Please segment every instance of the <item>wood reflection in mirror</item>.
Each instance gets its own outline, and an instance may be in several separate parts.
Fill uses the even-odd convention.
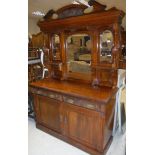
[[[113,35],[111,31],[107,30],[104,31],[104,32],[100,34],[100,62],[112,62],[112,54],[113,40]]]
[[[90,74],[91,72],[91,39],[89,35],[87,34],[73,34],[75,35],[70,35],[67,39],[67,69],[69,73],[75,73]]]

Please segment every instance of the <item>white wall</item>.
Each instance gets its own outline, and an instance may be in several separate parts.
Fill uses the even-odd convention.
[[[37,25],[38,19],[32,18],[29,17],[28,20],[28,33],[32,35],[32,34],[36,34],[40,32],[40,30],[38,26]]]

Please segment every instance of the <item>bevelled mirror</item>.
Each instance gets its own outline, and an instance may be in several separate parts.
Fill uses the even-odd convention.
[[[59,35],[55,34],[52,36],[52,50],[53,60],[61,60],[60,47],[60,39]]]
[[[90,74],[91,72],[91,39],[89,35],[87,34],[75,34],[68,36],[66,41],[67,53],[67,69],[68,73],[75,73]]]
[[[106,30],[100,34],[100,62],[107,62],[111,63],[112,61],[112,55],[113,39],[113,35],[111,31],[110,30]]]

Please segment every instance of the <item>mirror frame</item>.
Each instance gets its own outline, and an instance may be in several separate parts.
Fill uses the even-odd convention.
[[[66,57],[65,55],[66,59],[66,75],[67,79],[82,80],[86,82],[90,82],[89,83],[91,82],[92,74],[92,58],[93,42],[93,36],[92,32],[88,31],[77,31],[75,32],[65,33],[65,53]],[[67,51],[68,53],[67,48],[68,44],[67,42],[67,38],[72,35],[76,35],[74,34],[86,34],[90,36],[90,39],[92,43],[91,52],[91,59],[90,70],[91,68],[90,74],[81,73],[77,72],[72,72],[72,73],[68,71],[67,64],[68,61],[67,56]]]
[[[61,38],[59,33],[54,33],[51,35],[52,43],[51,41],[52,53],[52,61],[61,61],[62,60],[61,47]],[[53,39],[54,35],[60,36],[59,37],[60,45],[59,50],[60,48],[60,59],[54,59],[53,49],[54,49],[53,43]]]
[[[101,28],[98,29],[98,40],[97,55],[97,62],[99,66],[103,67],[104,66],[106,68],[112,68],[109,66],[112,66],[114,62],[114,55],[113,50],[115,46],[115,35],[114,37],[115,33],[113,26],[114,25],[108,25],[110,26],[105,26]],[[113,46],[111,52],[112,56],[112,60],[110,62],[106,61],[100,61],[100,34],[101,34],[105,31],[107,31],[105,30],[111,31],[111,32],[113,36]]]
[[[99,64],[112,64],[114,60],[113,55],[113,49],[115,45],[114,44],[114,36],[113,29],[105,28],[101,31],[99,31],[99,45],[98,54],[99,52],[98,56],[98,60]],[[110,31],[113,37],[113,45],[111,49],[111,60],[109,61],[101,61],[101,45],[100,47],[101,43],[100,35],[104,33],[106,31]]]

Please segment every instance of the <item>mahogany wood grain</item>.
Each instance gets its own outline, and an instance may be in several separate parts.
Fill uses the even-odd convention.
[[[85,84],[78,82],[66,81],[62,81],[51,79],[46,79],[42,80],[39,80],[30,84],[30,86],[47,90],[51,91],[55,91],[55,92],[67,94],[84,98],[89,99],[96,101],[101,101],[99,102],[105,103],[109,101],[111,97],[112,96],[117,92],[117,88],[111,89],[113,88],[108,87],[104,87],[100,88],[101,87],[95,88],[94,88],[89,84]]]
[[[78,82],[64,81],[57,80],[51,79],[44,79],[30,84],[30,90],[34,95],[34,101],[37,127],[51,134],[64,140],[81,149],[94,155],[104,155],[106,146],[110,143],[111,139],[113,124],[114,110],[115,104],[115,100],[117,89],[113,89],[109,87],[94,88],[89,84],[82,84]]]
[[[120,24],[122,19],[125,13],[115,8],[111,8],[113,9],[106,10],[102,10],[94,12],[91,14],[86,14],[81,16],[65,18],[63,19],[50,20],[46,21],[40,21],[38,24],[41,30],[45,33],[45,32],[49,34],[59,34],[61,42],[61,52],[62,60],[59,61],[61,62],[54,62],[59,64],[62,63],[62,69],[61,71],[57,69],[53,66],[51,67],[51,71],[55,78],[63,80],[71,78],[78,78],[86,82],[87,81],[90,83],[94,81],[94,79],[98,79],[98,80],[102,77],[106,78],[107,74],[107,73],[104,74],[104,70],[100,71],[99,67],[103,69],[109,69],[109,72],[111,68],[116,69],[120,68],[119,67],[119,59],[121,51],[121,31]],[[66,50],[66,41],[68,36],[77,33],[85,33],[90,35],[92,42],[92,50],[91,54],[92,60],[91,67],[92,65],[91,75],[89,78],[85,78],[82,74],[76,75],[67,75],[67,70],[66,55],[67,57]],[[100,56],[99,51],[100,43],[99,34],[105,30],[109,30],[113,33],[114,41],[114,46],[112,52],[112,63],[111,63],[103,62],[105,63],[100,63],[99,58]],[[110,86],[112,85],[107,83],[112,83],[113,87],[117,85],[116,82],[111,82],[112,80],[117,81],[117,77],[112,75],[110,79],[107,78],[106,86]],[[67,6],[57,11],[60,12],[66,10],[67,8],[71,8],[74,6]],[[101,77],[99,72],[103,72]],[[98,7],[102,8],[102,5]],[[49,50],[52,51],[52,49]],[[97,68],[99,69],[94,69]],[[115,79],[113,78],[116,77]]]
[[[118,23],[120,20],[124,15],[124,13],[123,12],[116,9],[114,10],[106,11],[102,12],[98,12],[93,14],[89,14],[81,16],[73,17],[62,19],[58,19],[50,21],[40,21],[38,24],[38,25],[41,29],[41,31],[46,32],[54,32],[67,29],[77,29],[82,27],[91,26],[96,26],[109,25],[114,23]]]
[[[76,9],[76,6],[71,5],[62,8],[57,11],[58,15],[62,14],[59,19],[50,19],[38,22],[41,31],[48,35],[48,47],[50,48],[51,78],[46,79],[30,83],[30,90],[34,96],[34,104],[36,116],[36,126],[40,129],[55,136],[93,155],[105,155],[107,150],[111,143],[112,139],[112,134],[114,115],[115,104],[117,91],[117,84],[119,64],[121,52],[121,29],[120,25],[125,12],[114,8],[105,11],[106,6],[95,2],[92,4],[95,9],[92,13],[79,15],[77,11],[78,16],[66,17],[65,13],[63,14],[68,9]],[[92,60],[91,65],[91,73],[84,76],[82,74],[76,73],[70,75],[67,71],[67,51],[66,47],[67,37],[72,34],[76,34],[79,33],[85,33],[90,35],[92,42],[92,47],[91,56]],[[114,45],[112,49],[112,62],[108,62],[100,63],[100,33],[106,30],[111,30],[114,40]],[[60,36],[60,44],[61,60],[56,60],[52,59],[52,35],[57,34]],[[92,85],[95,80],[97,81],[97,86]],[[81,9],[86,9],[82,6],[77,6]]]
[[[38,118],[40,123],[48,127],[57,132],[61,132],[60,123],[61,119],[60,121],[60,102],[56,101],[58,100],[50,99],[50,98],[39,95],[37,97],[38,102],[37,103],[38,108],[39,118]]]
[[[66,128],[66,136],[70,137],[70,138],[87,146],[98,150],[101,151],[103,150],[103,130],[104,120],[103,113],[100,113],[92,110],[86,109],[76,106],[69,104],[64,104],[64,107],[63,107],[66,112],[67,122],[65,122]]]
[[[47,94],[46,90],[50,92],[52,91],[44,87],[43,86],[42,93],[39,94],[32,92],[34,95],[34,101],[37,127],[57,137],[62,139],[75,146],[93,155],[104,155],[106,146],[110,144],[111,138],[112,129],[113,127],[114,105],[116,93],[114,94],[109,94],[110,98],[107,102],[103,102],[91,100],[91,103],[94,103],[94,105],[97,105],[101,108],[97,110],[93,109],[90,109],[90,105],[89,107],[83,107],[90,102],[90,98],[86,96],[84,97],[87,98],[87,103],[85,99],[81,99],[82,103],[83,104],[77,105],[73,102],[72,104],[69,100],[63,101],[65,100],[59,101],[61,100],[52,99],[48,96],[43,96]],[[63,99],[64,95],[69,99],[74,96],[66,92],[59,92]],[[76,93],[76,98],[79,100],[82,96]],[[107,98],[106,96],[102,96],[103,100]],[[38,88],[39,92],[41,89],[35,86],[34,89]],[[56,90],[52,92],[55,92],[59,94]],[[98,89],[98,94],[100,91]],[[67,93],[67,97],[66,94]]]

